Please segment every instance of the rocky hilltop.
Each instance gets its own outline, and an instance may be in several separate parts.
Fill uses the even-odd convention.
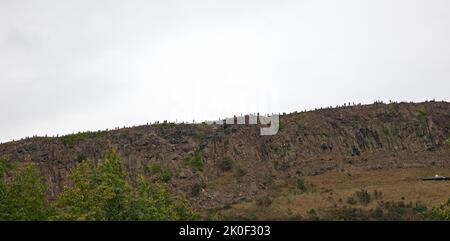
[[[124,166],[131,180],[135,179],[140,175],[155,175],[156,170],[164,170],[166,176],[164,180],[175,190],[186,193],[189,199],[198,207],[209,208],[249,201],[268,195],[274,195],[297,185],[298,177],[314,176],[333,171],[347,173],[360,170],[393,170],[403,168],[432,167],[448,167],[450,163],[450,151],[444,147],[444,141],[450,137],[450,103],[442,102],[427,102],[423,103],[398,103],[349,106],[286,114],[280,115],[280,132],[273,136],[259,136],[260,126],[254,125],[233,125],[175,124],[167,123],[91,133],[83,133],[60,137],[38,137],[0,144],[0,155],[7,155],[12,160],[37,163],[50,189],[50,197],[60,192],[64,186],[68,184],[67,175],[81,160],[88,159],[96,162],[100,161],[109,144],[114,146],[122,157]],[[193,160],[201,163],[193,168],[188,164]]]

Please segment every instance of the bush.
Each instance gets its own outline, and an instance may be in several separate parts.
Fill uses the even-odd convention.
[[[167,182],[170,181],[173,175],[171,170],[168,168],[162,168],[160,164],[157,162],[153,162],[147,167],[146,168],[146,172],[150,172],[150,174],[154,177],[153,180],[158,180],[163,182]]]
[[[162,182],[169,182],[171,180],[172,176],[172,171],[168,168],[164,168],[166,169],[163,169],[160,175],[160,177],[159,177]]]
[[[152,175],[155,175],[160,173],[161,172],[161,168],[160,164],[156,162],[152,162],[150,165],[150,171]]]
[[[319,221],[319,217],[315,209],[311,209],[308,211],[308,215],[307,219],[313,221]]]
[[[303,178],[298,178],[297,181],[297,189],[303,192],[307,191],[306,190],[306,187],[305,182]]]
[[[417,114],[419,117],[423,117],[427,116],[427,111],[425,107],[421,107],[416,110]]]
[[[372,201],[372,197],[371,196],[368,192],[367,190],[361,189],[361,190],[356,192],[356,197],[359,202],[359,203],[364,204],[368,204]]]
[[[218,163],[218,167],[223,171],[228,171],[232,170],[233,166],[233,162],[230,159],[226,158],[224,159],[219,161]]]
[[[450,147],[450,138],[448,138],[448,139],[444,141],[444,144]]]
[[[347,203],[351,205],[361,204],[365,205],[369,204],[372,200],[372,196],[371,195],[367,190],[363,189],[360,190],[355,192],[355,194],[350,197],[347,198]],[[375,191],[374,194],[375,196],[376,194],[377,198],[381,197],[381,192]]]
[[[373,198],[376,199],[381,199],[383,195],[382,192],[375,190],[374,190],[373,194]]]
[[[84,154],[81,154],[77,155],[77,156],[75,160],[77,163],[81,163],[82,161],[87,160],[86,156]]]
[[[444,221],[450,221],[450,198],[446,203],[437,207],[432,208],[429,212],[426,213],[427,218],[431,220]]]
[[[280,118],[279,125],[279,131],[280,131],[284,129],[285,129],[285,125],[284,122],[280,121],[282,120]]]
[[[320,136],[323,138],[325,138],[329,136],[329,131],[327,129],[321,128],[320,127],[319,132]]]
[[[195,171],[201,171],[203,167],[203,161],[201,157],[199,152],[195,152],[194,155],[187,157],[183,160],[183,165]]]

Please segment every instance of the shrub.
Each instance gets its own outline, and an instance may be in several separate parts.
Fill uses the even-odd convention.
[[[307,218],[308,220],[317,221],[319,220],[319,217],[315,209],[310,209],[308,212],[308,216]]]
[[[297,128],[300,130],[302,130],[306,128],[305,124],[300,120],[295,124],[297,124]]]
[[[423,117],[427,115],[427,111],[425,107],[421,107],[417,109],[416,112],[419,117]]]
[[[161,171],[160,177],[159,177],[162,182],[167,182],[171,180],[172,176],[172,171],[168,168],[166,168]]]
[[[163,182],[167,182],[170,181],[173,175],[171,170],[168,168],[162,168],[160,164],[157,162],[151,162],[148,168],[150,172],[150,174],[154,176],[154,179],[152,180],[158,180]]]
[[[279,124],[279,131],[283,130],[284,128],[285,130],[285,126],[284,121],[283,123],[280,119]]]
[[[297,181],[297,189],[303,192],[307,191],[306,190],[306,187],[305,182],[303,178],[298,178]]]
[[[450,147],[450,138],[448,138],[448,139],[444,141],[444,144]]]
[[[359,203],[364,204],[368,204],[372,201],[372,197],[371,196],[368,192],[367,190],[361,189],[355,193],[357,199]]]
[[[194,155],[187,157],[183,160],[183,165],[195,171],[201,171],[203,167],[203,161],[201,157],[199,152],[195,152]]]
[[[230,159],[226,158],[221,160],[218,163],[218,167],[223,171],[228,171],[232,170],[233,166],[233,162]]]
[[[427,218],[431,220],[446,221],[450,221],[450,199],[445,203],[437,207],[432,208],[429,212],[426,213]]]
[[[369,204],[372,200],[372,197],[370,193],[368,193],[368,191],[364,189],[362,189],[360,190],[355,192],[355,194],[350,197],[347,198],[347,203],[351,205],[361,204],[365,205]],[[373,193],[377,195],[377,196],[381,195],[381,192],[376,191]]]
[[[375,190],[374,190],[373,194],[373,198],[376,199],[381,199],[383,195],[382,192]]]
[[[87,160],[86,156],[84,154],[81,154],[77,155],[77,156],[75,160],[77,163],[81,163],[82,161]]]
[[[161,168],[160,164],[156,162],[152,162],[150,165],[150,171],[152,175],[155,175],[161,172]]]
[[[329,136],[329,131],[323,128],[320,128],[319,131],[320,136],[324,138]]]

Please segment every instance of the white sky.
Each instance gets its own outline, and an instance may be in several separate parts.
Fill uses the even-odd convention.
[[[57,134],[143,124],[157,120],[211,120],[243,113],[287,112],[353,102],[371,103],[376,100],[421,101],[429,99],[450,100],[450,0],[313,0],[309,1],[225,0],[154,1],[84,0],[0,0],[0,142],[32,135]]]

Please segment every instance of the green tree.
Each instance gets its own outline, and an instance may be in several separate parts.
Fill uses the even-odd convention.
[[[73,185],[65,188],[54,205],[59,209],[58,215],[54,217],[58,220],[76,220],[80,221],[87,220],[97,220],[104,221],[125,220],[127,213],[127,196],[131,188],[126,181],[124,173],[122,169],[119,157],[113,148],[109,148],[103,161],[98,166],[94,166],[92,162],[87,160],[82,162],[74,172],[69,177]]]
[[[187,201],[183,198],[172,196],[166,185],[160,184],[155,184],[150,182],[143,177],[141,177],[135,189],[134,189],[130,200],[130,209],[128,217],[129,220],[146,220],[155,221],[162,220],[166,221],[183,220],[193,220],[198,218],[198,216],[192,209]]]
[[[162,184],[155,184],[142,177],[139,179],[136,185],[131,185],[127,180],[122,168],[121,162],[118,154],[113,148],[109,148],[103,161],[99,165],[95,166],[89,161],[83,161],[75,171],[69,176],[72,183],[71,187],[66,187],[64,191],[59,196],[54,205],[58,208],[58,214],[54,216],[54,220],[99,220],[103,221],[122,220],[190,220],[198,218],[196,214],[185,199],[173,197],[166,186]]]
[[[46,196],[47,188],[41,179],[40,173],[37,167],[32,164],[21,164],[17,163],[13,164],[9,164],[6,157],[0,157],[0,220],[18,221],[27,220],[47,220],[52,213],[52,210]]]

